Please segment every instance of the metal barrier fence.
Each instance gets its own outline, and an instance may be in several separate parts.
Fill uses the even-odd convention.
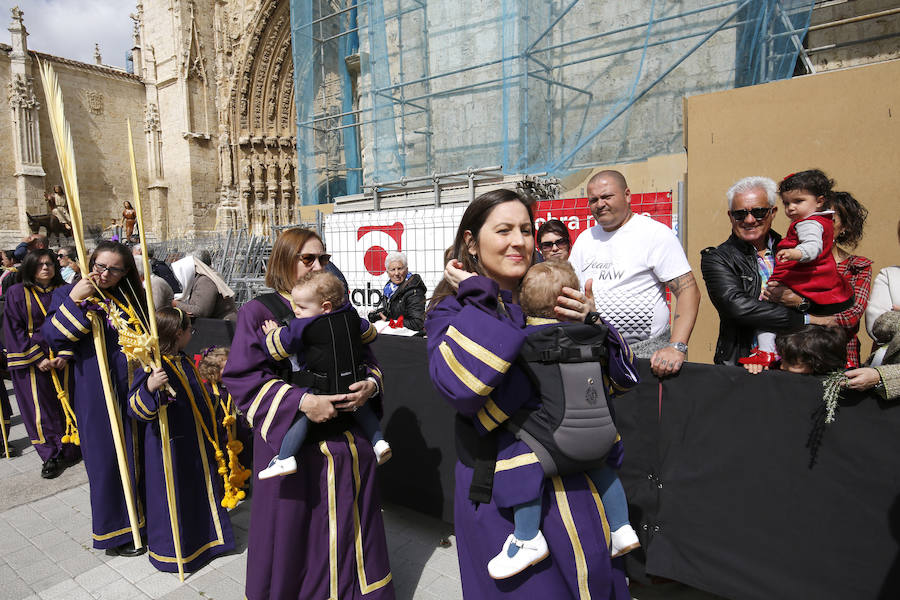
[[[316,223],[298,223],[273,227],[268,235],[251,234],[247,228],[237,229],[205,236],[196,236],[169,239],[164,241],[150,244],[155,258],[171,263],[189,255],[196,255],[205,251],[210,254],[211,266],[235,292],[235,303],[240,306],[260,294],[272,291],[265,286],[265,274],[274,241],[285,228],[302,227],[315,230],[322,236],[324,217],[317,211]]]

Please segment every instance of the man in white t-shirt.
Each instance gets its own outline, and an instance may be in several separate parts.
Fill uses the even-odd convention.
[[[660,377],[677,373],[685,359],[688,343],[699,309],[700,293],[683,250],[675,235],[668,227],[647,217],[632,213],[630,205],[630,191],[622,174],[608,169],[594,175],[587,185],[588,205],[597,224],[584,232],[576,239],[569,260],[575,269],[586,292],[592,291],[597,310],[601,316],[614,325],[639,357],[650,358],[652,371]],[[664,293],[667,287],[675,297],[675,312],[671,326]]]

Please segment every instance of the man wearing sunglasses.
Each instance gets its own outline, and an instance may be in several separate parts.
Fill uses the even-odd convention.
[[[753,176],[741,179],[727,191],[728,213],[732,231],[728,239],[717,247],[710,247],[701,251],[701,270],[711,300],[720,315],[720,327],[714,359],[715,364],[738,365],[737,360],[750,354],[756,330],[790,331],[810,322],[817,323],[817,318],[805,314],[802,305],[796,308],[760,300],[760,294],[774,266],[774,248],[781,239],[780,235],[770,230],[776,211],[776,183],[769,178]]]

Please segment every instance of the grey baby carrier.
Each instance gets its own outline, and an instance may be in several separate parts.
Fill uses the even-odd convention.
[[[539,409],[522,409],[513,414],[506,425],[517,437],[528,445],[537,456],[546,476],[565,475],[601,467],[617,436],[608,401],[604,377],[608,365],[607,328],[605,324],[558,323],[535,331],[527,336],[517,362],[529,377],[543,402]]]

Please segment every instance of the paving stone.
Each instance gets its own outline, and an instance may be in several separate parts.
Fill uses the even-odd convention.
[[[3,597],[11,599],[24,598],[32,595],[36,595],[35,590],[24,581],[17,576],[10,576],[2,578],[2,589]]]
[[[67,557],[61,558],[58,562],[59,567],[73,577],[77,577],[104,564],[90,551],[79,547],[78,551],[72,553]]]
[[[93,592],[121,579],[120,574],[106,564],[101,565],[87,571],[80,575],[75,577],[75,581],[80,585],[89,591]]]
[[[208,597],[185,585],[183,585],[175,590],[165,595],[158,598],[157,600],[206,600]]]
[[[38,593],[42,600],[92,600],[92,595],[79,585],[72,579],[65,579],[59,583],[43,590]]]
[[[150,597],[139,590],[131,583],[123,580],[119,580],[93,593],[95,599],[100,600],[151,600]]]
[[[35,583],[55,576],[60,575],[64,578],[68,578],[68,574],[60,570],[56,562],[47,558],[43,558],[43,554],[32,554],[32,561],[22,569],[17,569],[17,573],[25,582],[31,584],[37,592],[39,590]],[[62,580],[58,578],[49,585],[54,585]],[[50,586],[45,585],[42,589]]]
[[[229,562],[215,565],[215,571],[221,573],[222,575],[242,584],[245,580],[246,574],[246,552],[243,560],[233,560]]]
[[[458,579],[453,579],[444,575],[439,575],[424,589],[439,598],[444,598],[461,597],[462,591],[461,584]]]
[[[190,582],[190,586],[198,590],[202,591],[205,596],[214,600],[244,600],[244,586],[241,584],[227,577],[223,577],[221,573],[213,572],[205,575],[199,578],[195,581]]]
[[[11,527],[7,527],[0,535],[0,556],[5,557],[9,554],[14,552],[30,544],[26,537]]]
[[[144,579],[155,573],[159,572],[150,562],[146,554],[135,557],[116,557],[106,564],[118,572],[128,581],[134,583]]]
[[[177,574],[167,573],[157,571],[153,574],[135,583],[136,587],[151,598],[160,598],[182,586]]]
[[[19,549],[10,552],[3,557],[7,564],[15,570],[17,574],[22,570],[27,568],[34,561],[36,550],[27,540]]]
[[[51,548],[63,544],[70,543],[74,544],[69,536],[57,529],[52,529],[48,531],[31,537],[31,543],[42,551],[46,551]]]

